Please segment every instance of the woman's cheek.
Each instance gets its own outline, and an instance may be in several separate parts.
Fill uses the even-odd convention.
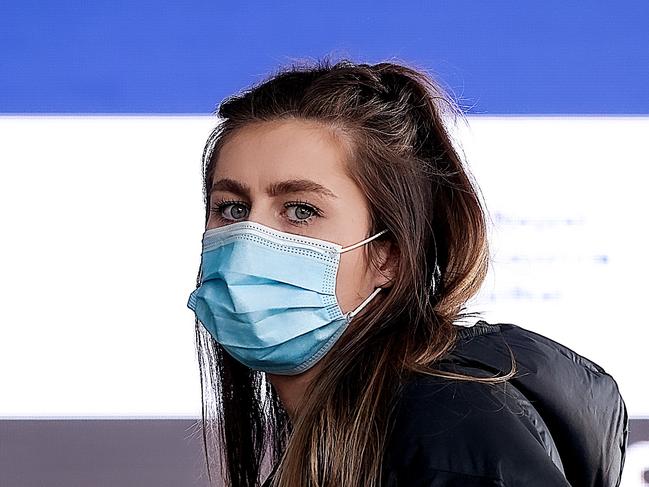
[[[365,280],[367,270],[363,268],[362,259],[360,257],[363,253],[352,251],[354,255],[348,255],[342,254],[336,281],[336,293],[340,306],[344,312],[350,311],[365,298],[367,284]]]

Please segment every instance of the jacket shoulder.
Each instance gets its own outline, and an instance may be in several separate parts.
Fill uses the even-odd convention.
[[[518,372],[508,383],[525,395],[526,402],[550,429],[545,436],[552,439],[563,463],[564,471],[569,482],[581,485],[617,486],[620,482],[629,430],[629,419],[625,404],[615,379],[598,364],[551,338],[511,323],[489,323],[481,319],[475,326],[460,330],[458,344],[446,360],[458,364],[482,369],[495,376],[507,373],[511,368],[510,353],[515,356]]]
[[[403,387],[397,400],[385,455],[384,470],[385,485],[389,487],[402,485],[427,487],[455,485],[470,486],[569,486],[559,461],[557,466],[543,437],[544,429],[532,424],[524,398],[508,383],[492,384],[443,378],[416,373]],[[453,371],[480,377],[488,376],[483,370],[454,367]]]

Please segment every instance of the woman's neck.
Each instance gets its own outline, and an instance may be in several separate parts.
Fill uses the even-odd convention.
[[[319,367],[317,363],[316,365],[301,374],[295,375],[283,375],[266,373],[266,376],[276,391],[281,401],[284,408],[293,422],[295,420],[299,404],[303,398],[307,387],[309,383],[317,373]]]

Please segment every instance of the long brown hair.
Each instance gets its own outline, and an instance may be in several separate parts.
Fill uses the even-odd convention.
[[[409,374],[422,373],[455,379],[494,383],[510,379],[516,372],[515,364],[505,376],[481,378],[437,370],[432,367],[451,351],[458,339],[456,322],[478,314],[466,312],[466,302],[477,293],[487,273],[489,261],[485,208],[478,195],[478,189],[452,141],[448,123],[463,115],[457,105],[425,70],[391,62],[360,64],[344,59],[334,63],[326,59],[282,68],[257,85],[220,103],[217,114],[222,119],[208,138],[203,155],[203,188],[207,222],[210,205],[208,193],[221,146],[240,128],[248,124],[281,119],[302,119],[316,121],[333,134],[346,152],[348,174],[366,194],[371,220],[370,236],[386,228],[390,231],[364,248],[370,264],[377,265],[376,241],[390,239],[396,251],[396,271],[392,286],[356,318],[350,332],[344,334],[324,358],[321,371],[309,385],[293,424],[263,372],[251,370],[236,361],[195,321],[203,403],[202,431],[209,474],[211,453],[218,449],[222,476],[232,487],[252,487],[260,484],[264,457],[278,467],[272,484],[277,487],[316,486],[380,486],[382,458],[398,391]]]

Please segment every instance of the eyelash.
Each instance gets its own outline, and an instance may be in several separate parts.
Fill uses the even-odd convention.
[[[322,217],[322,212],[318,208],[302,200],[288,201],[284,204],[284,208],[288,208],[296,206],[307,208],[312,214],[311,216],[303,220],[290,220],[291,224],[303,226],[304,225],[309,225],[312,217]],[[247,206],[247,204],[242,201],[221,199],[216,201],[214,205],[211,209],[211,213],[216,213],[217,217],[223,222],[228,222],[237,221],[223,218],[221,214],[224,208],[231,205],[235,205]]]

